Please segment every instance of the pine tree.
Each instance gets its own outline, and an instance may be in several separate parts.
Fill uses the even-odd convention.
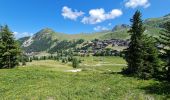
[[[159,41],[162,47],[161,50],[162,48],[163,54],[164,55],[166,59],[166,63],[167,63],[165,67],[166,71],[166,77],[169,82],[170,80],[170,21],[168,22],[163,25],[164,27],[164,29],[162,33],[160,33],[161,35]]]
[[[160,60],[158,56],[159,55],[158,50],[156,47],[155,39],[146,35],[144,35],[144,32],[145,28],[143,27],[143,23],[141,18],[141,14],[138,10],[130,21],[133,23],[129,32],[131,33],[131,41],[128,48],[126,49],[125,58],[128,64],[128,67],[122,71],[125,72],[127,74],[135,75],[136,76],[143,79],[147,79],[155,77],[158,77],[159,73],[161,70],[161,65]]]
[[[123,72],[127,73],[125,74],[130,74],[134,75],[138,74],[139,68],[141,68],[143,63],[142,55],[143,57],[142,50],[142,38],[144,30],[143,24],[141,18],[141,13],[138,11],[136,11],[132,19],[130,20],[132,23],[131,30],[130,28],[129,33],[131,33],[131,37],[130,41],[131,40],[129,44],[129,47],[126,49],[125,54],[125,58],[128,64],[128,66],[126,69],[125,68]]]
[[[142,51],[143,57],[143,64],[141,68],[139,68],[138,75],[140,78],[145,79],[154,78],[152,77],[156,78],[160,78],[160,74],[162,70],[161,65],[161,61],[159,57],[159,52],[156,46],[156,41],[153,37],[149,37],[146,35],[144,35],[142,41],[142,47],[143,53]]]
[[[18,57],[20,53],[19,47],[17,43],[14,38],[13,34],[12,33],[9,29],[7,25],[3,26],[1,26],[0,33],[0,68],[14,68],[17,64],[18,66]]]

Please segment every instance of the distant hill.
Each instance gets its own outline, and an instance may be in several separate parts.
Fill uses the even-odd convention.
[[[48,50],[53,44],[54,42],[58,41],[58,39],[57,35],[52,29],[46,28],[47,29],[43,29],[36,33],[36,34],[25,41],[24,41],[22,45],[23,49],[27,52],[39,52]]]
[[[120,25],[116,25],[113,29],[109,31],[105,31],[93,33],[88,33],[72,34],[74,35],[69,34],[59,33],[49,28],[46,28],[41,30],[32,36],[28,37],[25,37],[21,38],[18,40],[21,45],[21,46],[25,52],[39,52],[46,51],[46,52],[58,50],[62,49],[75,48],[85,41],[90,41],[96,39],[104,40],[109,39],[120,39],[125,40],[130,38],[128,31],[130,27],[130,25],[122,24]],[[164,23],[168,21],[170,21],[170,14],[165,15],[165,16],[157,18],[151,18],[144,20],[144,25],[146,29],[144,33],[155,37],[159,36],[159,33],[162,29]],[[61,49],[58,49],[59,48]]]
[[[164,16],[159,18],[150,18],[145,20],[144,22],[147,26],[151,26],[157,28],[162,28],[163,24],[168,21],[170,21],[170,14],[168,14]]]
[[[149,34],[148,35],[156,37],[160,35],[159,34],[163,27],[163,24],[168,21],[170,21],[170,14],[166,15],[162,17],[156,18],[151,18],[144,20],[144,25],[146,29],[145,34]],[[102,37],[100,38],[103,39],[112,39],[110,38],[119,39],[128,39],[130,37],[128,31],[130,27],[129,25],[123,24],[121,25],[117,25],[113,28],[111,32],[108,32],[108,34],[106,34]]]

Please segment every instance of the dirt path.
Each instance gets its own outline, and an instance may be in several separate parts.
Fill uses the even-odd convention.
[[[108,65],[115,66],[128,66],[125,64],[103,64],[99,63],[101,64],[91,65],[86,64],[82,64],[80,65],[89,66],[104,66],[102,65],[106,66]]]

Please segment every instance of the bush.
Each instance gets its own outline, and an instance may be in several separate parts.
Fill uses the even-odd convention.
[[[30,56],[29,62],[32,62],[32,58]]]
[[[26,61],[24,59],[22,62],[22,66],[25,66],[26,65]]]
[[[72,62],[72,66],[73,68],[77,68],[79,65],[79,60],[77,58],[73,58]]]
[[[62,63],[65,63],[66,62],[64,58],[62,59]]]
[[[69,62],[71,62],[73,58],[72,56],[69,56],[68,59]]]

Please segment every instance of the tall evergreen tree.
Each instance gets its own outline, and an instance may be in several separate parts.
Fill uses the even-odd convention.
[[[134,14],[133,19],[131,19],[132,24],[131,28],[129,32],[131,33],[131,40],[129,46],[126,50],[126,52],[125,57],[128,64],[128,67],[123,71],[127,74],[131,74],[139,77],[143,79],[148,79],[153,77],[157,77],[157,76],[160,71],[160,60],[158,57],[158,50],[155,45],[155,39],[146,35],[144,35],[144,32],[145,28],[143,27],[143,23],[141,17],[141,13],[138,11],[136,11],[135,16]]]
[[[159,39],[159,41],[162,47],[161,49],[162,49],[164,57],[166,58],[166,67],[165,65],[166,72],[166,76],[169,82],[170,80],[170,21],[168,22],[163,25],[164,27],[164,29],[162,33],[160,33],[161,35]]]
[[[9,29],[7,25],[3,26],[1,26],[0,33],[0,68],[12,68],[16,66],[17,64],[18,66],[18,57],[20,52],[19,47],[17,43],[14,38],[13,34],[12,33]]]
[[[143,63],[142,55],[143,57],[142,51],[143,53],[142,48],[142,38],[144,30],[143,24],[142,22],[141,15],[140,11],[136,11],[133,17],[130,21],[132,22],[131,29],[130,28],[129,33],[131,33],[131,37],[130,41],[131,40],[129,44],[129,46],[126,50],[125,58],[128,64],[128,68],[123,70],[125,71],[124,72],[128,74],[134,74],[134,75],[138,73],[139,68],[141,68]]]
[[[160,78],[160,74],[162,70],[161,65],[161,61],[159,57],[159,52],[156,46],[156,41],[153,37],[149,37],[146,35],[144,35],[142,41],[142,48],[143,52],[142,50],[143,58],[142,56],[143,62],[142,66],[143,67],[139,68],[138,75],[140,78],[145,79],[154,78],[152,77],[156,78]]]

